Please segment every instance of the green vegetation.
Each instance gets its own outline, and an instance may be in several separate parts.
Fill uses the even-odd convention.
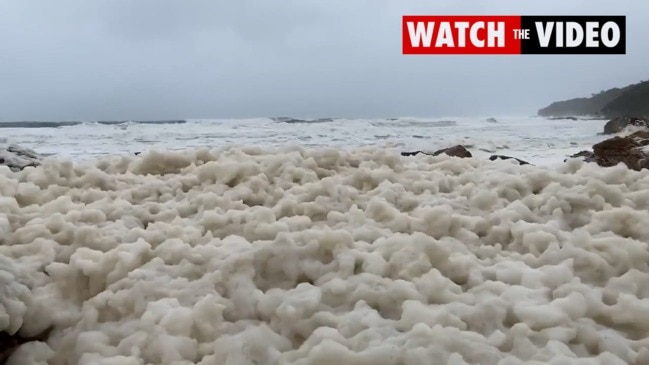
[[[611,118],[618,116],[644,116],[649,115],[649,81],[642,81],[642,82],[621,88],[615,88],[603,91],[586,98],[578,98],[556,102],[538,111],[538,116],[551,117],[588,116],[598,116]]]
[[[649,81],[644,81],[634,85],[617,98],[610,102],[602,108],[602,114],[608,116],[634,116],[638,117],[645,116],[649,116]]]

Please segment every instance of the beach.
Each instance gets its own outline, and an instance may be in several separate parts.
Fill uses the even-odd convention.
[[[282,123],[267,121],[279,136],[271,137],[262,126],[252,131],[243,123],[226,125],[241,134],[217,146],[204,139],[182,139],[199,132],[196,123],[131,126],[130,135],[113,124],[112,135],[89,125],[43,129],[7,129],[12,141],[44,153],[56,153],[38,166],[15,172],[0,166],[0,328],[29,336],[53,328],[48,340],[26,343],[15,352],[9,364],[533,364],[649,364],[648,316],[649,264],[649,173],[620,166],[605,168],[575,159],[562,160],[601,138],[601,121],[551,121],[539,128],[539,121],[496,118],[497,123],[458,120],[444,126],[441,120],[401,120],[394,125],[371,122]],[[400,151],[447,147],[468,137],[477,157],[464,159],[446,156],[400,156]],[[480,155],[506,150],[506,154],[533,162],[522,166],[512,160],[490,161]],[[214,131],[205,126],[201,133],[229,133],[222,121]],[[151,144],[130,145],[136,138],[148,138]],[[311,142],[298,142],[301,136],[311,136]]]

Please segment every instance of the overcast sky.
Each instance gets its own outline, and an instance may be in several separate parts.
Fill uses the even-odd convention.
[[[600,90],[648,79],[649,33],[649,3],[645,0],[554,0],[532,1],[510,0],[190,0],[59,0],[55,1],[5,0],[0,2],[0,120],[141,119],[251,117],[264,116],[316,116],[367,117],[530,114],[551,101],[590,94]],[[504,14],[527,15],[576,14],[614,14],[627,16],[627,56],[402,56],[401,51],[401,16],[408,14]]]

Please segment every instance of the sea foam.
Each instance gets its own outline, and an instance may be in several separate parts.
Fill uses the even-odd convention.
[[[433,156],[401,157],[397,151],[369,148],[349,150],[252,147],[174,152],[148,151],[136,157],[111,157],[89,163],[50,160],[16,173],[0,167],[0,330],[32,336],[54,325],[48,343],[34,342],[22,346],[10,360],[12,364],[480,364],[649,364],[649,212],[649,173],[630,171],[622,166],[602,168],[573,159],[557,169],[521,166],[513,162]]]

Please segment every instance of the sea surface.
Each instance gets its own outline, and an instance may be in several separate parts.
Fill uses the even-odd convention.
[[[197,147],[222,147],[232,145],[271,146],[293,144],[309,147],[327,146],[344,148],[372,145],[398,148],[407,151],[421,150],[432,151],[458,144],[466,145],[475,155],[505,154],[523,159],[538,165],[552,165],[562,162],[567,155],[589,148],[595,143],[606,137],[600,135],[606,120],[553,120],[537,117],[504,116],[491,119],[487,117],[465,118],[448,117],[439,118],[347,119],[314,119],[268,118],[244,119],[194,119],[178,121],[142,122],[24,122],[0,123],[0,136],[10,142],[33,149],[40,153],[69,157],[77,160],[112,154],[129,154],[150,149],[175,150]]]

